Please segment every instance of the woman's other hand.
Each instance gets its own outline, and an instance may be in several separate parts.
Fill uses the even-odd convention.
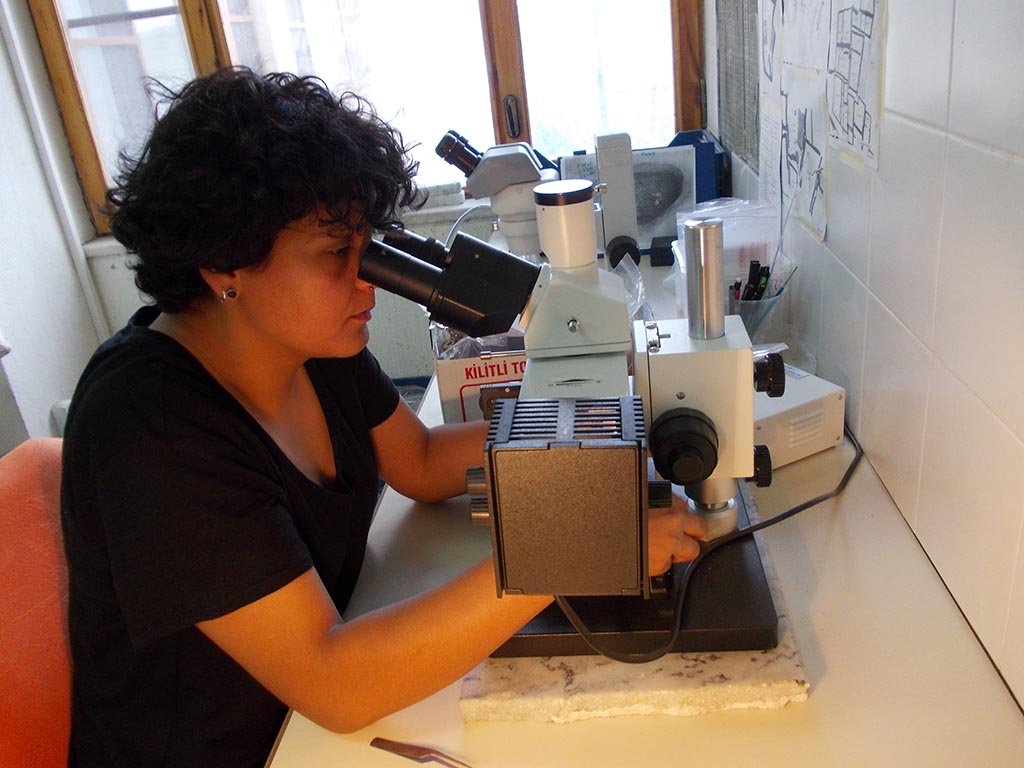
[[[648,527],[648,563],[651,576],[659,575],[667,571],[674,563],[687,562],[696,558],[700,551],[699,539],[707,533],[707,527],[704,520],[688,511],[686,501],[673,494],[672,508],[653,508],[649,510]]]

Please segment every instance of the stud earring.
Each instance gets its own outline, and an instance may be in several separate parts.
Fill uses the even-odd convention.
[[[222,304],[226,299],[234,299],[238,296],[236,289],[229,287],[222,290],[221,299]]]

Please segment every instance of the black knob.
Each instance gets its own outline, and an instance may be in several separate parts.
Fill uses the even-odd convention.
[[[652,425],[650,435],[651,452],[656,469],[664,477],[679,485],[688,485],[701,482],[711,475],[718,463],[718,441],[714,425],[708,417],[695,409],[679,408],[665,412]]]
[[[636,240],[631,237],[624,235],[620,235],[613,238],[606,246],[606,259],[610,268],[614,269],[625,256],[629,255],[635,263],[640,264],[641,252],[639,246]]]
[[[782,356],[777,353],[769,353],[762,358],[755,360],[754,365],[754,386],[756,392],[766,392],[769,397],[781,397],[785,391],[785,368]]]
[[[754,473],[752,478],[757,487],[767,487],[771,485],[773,468],[769,447],[765,445],[754,445]]]

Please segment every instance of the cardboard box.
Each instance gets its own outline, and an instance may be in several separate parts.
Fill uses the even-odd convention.
[[[498,384],[521,381],[526,364],[522,335],[510,334],[480,339],[467,339],[442,326],[432,324],[430,331],[435,360],[435,369],[444,423],[455,423],[484,418],[479,402],[481,386],[491,384]]]
[[[479,401],[481,385],[521,381],[527,358],[522,351],[495,354],[487,354],[475,357],[449,360],[434,360],[444,423],[456,423],[483,418]]]

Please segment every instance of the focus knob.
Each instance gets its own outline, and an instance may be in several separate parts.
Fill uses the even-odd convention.
[[[648,484],[648,508],[670,508],[672,505],[672,486],[669,481],[661,480],[651,480]]]
[[[769,353],[762,358],[755,360],[754,365],[754,387],[756,392],[766,392],[768,396],[774,398],[783,396],[785,389],[785,368],[784,361],[781,355],[777,353]]]
[[[767,487],[771,485],[773,472],[771,456],[768,446],[764,445],[754,445],[754,473],[752,478],[757,487]]]
[[[467,492],[470,496],[471,514],[471,522],[476,525],[489,525],[491,518],[491,514],[486,475],[483,467],[470,467],[466,473],[466,482]]]
[[[657,470],[664,477],[679,485],[689,485],[701,482],[711,475],[718,463],[718,441],[714,426],[710,419],[702,413],[693,409],[679,408],[668,411],[660,416],[651,427],[650,438],[651,453]]]
[[[472,467],[467,469],[466,474],[466,492],[472,496],[486,496],[489,490],[486,479],[485,471],[483,467]]]
[[[625,256],[629,255],[635,263],[639,264],[641,256],[641,252],[637,241],[631,237],[624,235],[620,235],[615,237],[606,244],[606,261],[613,270]]]

